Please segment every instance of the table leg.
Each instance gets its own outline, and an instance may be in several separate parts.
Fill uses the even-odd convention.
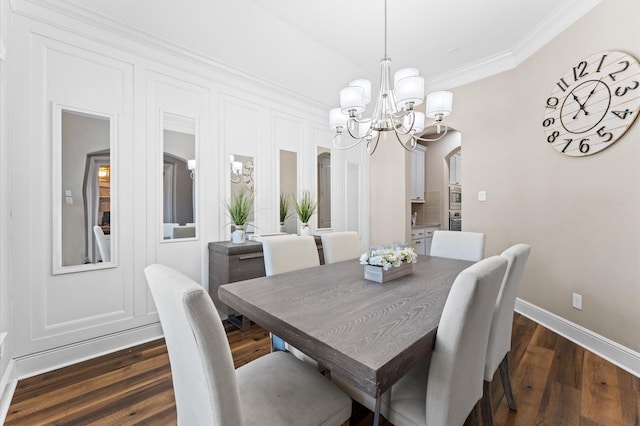
[[[376,397],[375,408],[374,415],[373,426],[379,426],[380,409],[381,401],[381,396],[377,396],[379,397]]]
[[[250,327],[250,323],[251,323],[250,319],[245,316],[241,315],[237,316],[233,315],[229,315],[227,319],[231,324],[235,326],[242,331],[247,331]]]

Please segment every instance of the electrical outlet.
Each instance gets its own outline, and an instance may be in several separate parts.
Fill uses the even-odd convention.
[[[572,305],[574,309],[582,310],[582,297],[580,294],[574,293],[573,294]]]

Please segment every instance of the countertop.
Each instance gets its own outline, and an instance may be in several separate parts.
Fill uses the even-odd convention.
[[[442,225],[439,223],[427,223],[423,224],[416,224],[416,225],[411,227],[411,229],[421,228],[428,227],[439,227]]]

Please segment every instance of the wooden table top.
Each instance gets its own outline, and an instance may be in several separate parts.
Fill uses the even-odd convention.
[[[475,262],[419,255],[417,264],[413,265],[413,273],[383,284],[364,280],[364,266],[355,260],[326,265],[288,273],[222,285],[219,289],[220,300],[315,359],[334,373],[373,397],[380,395],[432,351],[437,328],[448,293],[457,275]]]

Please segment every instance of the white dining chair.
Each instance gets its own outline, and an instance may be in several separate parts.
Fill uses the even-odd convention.
[[[388,396],[382,399],[382,411],[394,426],[416,425],[462,426],[470,413],[476,416],[483,390],[483,377],[486,351],[495,301],[507,268],[507,260],[500,256],[493,256],[474,264],[460,273],[454,282],[445,304],[436,335],[434,349],[430,358],[424,360],[406,375],[393,385]]]
[[[446,231],[436,230],[433,235],[430,254],[432,256],[445,257],[449,258],[473,261],[480,261],[484,256],[485,234],[481,233],[464,231]]]
[[[101,227],[96,225],[93,228],[95,238],[98,250],[102,263],[110,262],[111,255],[110,250],[109,244],[106,240],[104,233]]]
[[[517,408],[511,385],[508,360],[508,354],[511,349],[511,342],[513,315],[517,293],[522,277],[524,268],[530,253],[530,246],[525,244],[517,244],[504,251],[501,255],[508,263],[507,270],[495,304],[490,332],[484,372],[484,389],[481,407],[484,425],[493,425],[493,418],[491,405],[491,385],[495,372],[499,369],[505,395],[510,409],[516,412]]]
[[[212,300],[200,285],[176,271],[163,265],[155,264],[145,268],[145,275],[156,305],[165,337],[171,368],[176,404],[178,425],[342,425],[351,417],[351,399],[317,371],[285,352],[270,353],[234,370],[232,355],[223,325]]]
[[[322,234],[321,237],[325,264],[329,264],[347,260],[358,259],[363,252],[362,248],[362,244],[357,232],[351,231],[345,231],[343,232],[335,232]]]
[[[271,237],[266,237],[262,240],[266,276],[271,276],[277,274],[303,269],[320,265],[318,251],[314,236],[273,236]]]
[[[308,268],[320,265],[318,250],[314,237],[310,236],[301,236],[292,235],[288,236],[279,236],[265,237],[262,242],[266,277],[274,275]],[[272,350],[286,350],[290,352],[300,359],[312,366],[318,367],[317,361],[285,342],[279,337],[275,335],[271,335]]]

